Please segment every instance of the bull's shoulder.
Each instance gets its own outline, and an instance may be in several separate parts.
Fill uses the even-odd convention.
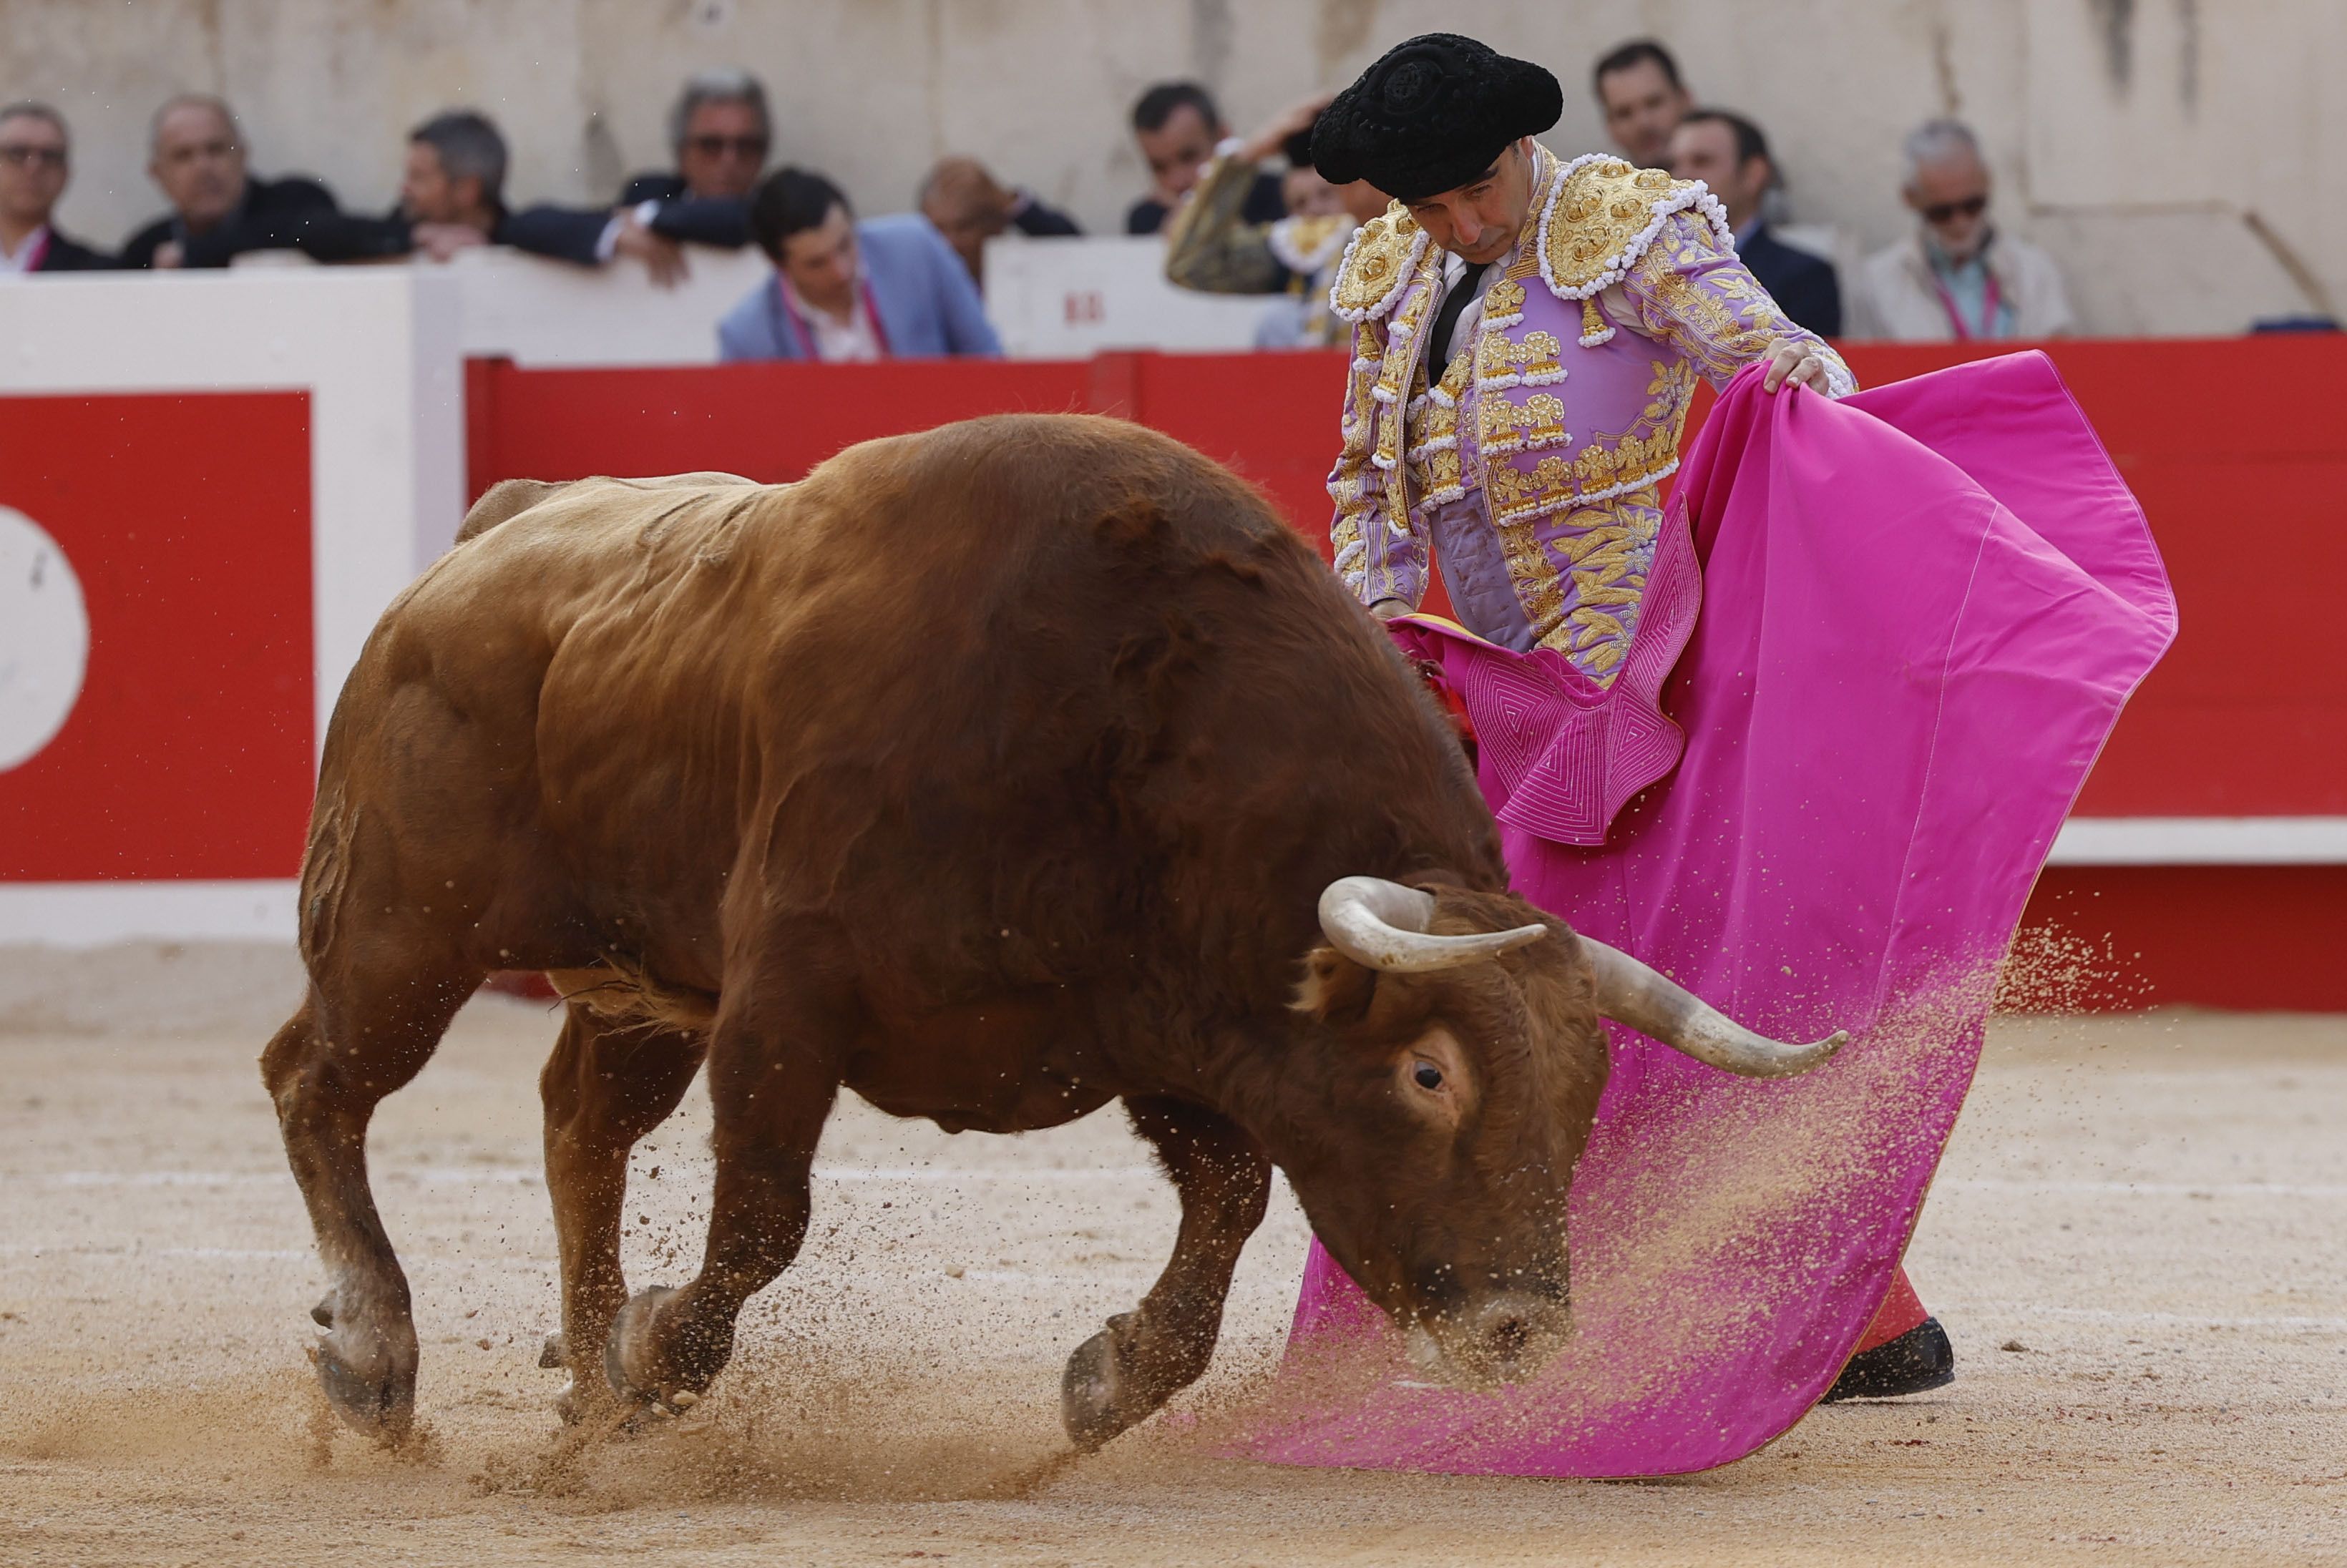
[[[477,537],[568,487],[566,482],[548,482],[519,478],[501,481],[494,484],[471,505],[456,535],[456,542],[462,544]]]

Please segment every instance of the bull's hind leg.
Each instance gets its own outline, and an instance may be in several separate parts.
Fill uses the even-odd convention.
[[[1174,1255],[1136,1310],[1119,1315],[1071,1355],[1062,1379],[1062,1420],[1071,1440],[1082,1450],[1097,1448],[1153,1413],[1205,1371],[1217,1339],[1231,1278],[1244,1245],[1264,1218],[1269,1192],[1270,1162],[1238,1126],[1210,1112],[1173,1100],[1129,1100],[1127,1111],[1137,1132],[1153,1145],[1181,1197],[1182,1217]]]
[[[650,1024],[619,1025],[576,1001],[569,1005],[564,1030],[541,1076],[547,1173],[558,1237],[562,1292],[562,1355],[573,1380],[561,1402],[565,1419],[577,1420],[604,1387],[603,1360],[609,1329],[626,1298],[620,1251],[629,1151],[677,1108],[706,1052],[705,1036]]]
[[[367,1129],[378,1102],[410,1081],[428,1059],[452,1017],[484,976],[450,957],[419,955],[386,937],[368,945],[378,965],[354,972],[340,964],[316,965],[309,997],[265,1048],[262,1078],[274,1102],[291,1167],[302,1192],[332,1287],[313,1315],[327,1329],[312,1349],[318,1374],[330,1401],[347,1422],[362,1431],[396,1440],[412,1422],[418,1354],[407,1284],[371,1195],[366,1161]]]
[[[622,1398],[664,1409],[700,1397],[732,1358],[736,1318],[747,1298],[786,1268],[802,1244],[810,1211],[810,1171],[817,1142],[835,1096],[852,1027],[850,1011],[811,994],[812,983],[777,975],[778,962],[749,983],[726,988],[712,1035],[708,1062],[716,1169],[712,1208],[702,1265],[696,1278],[680,1288],[641,1291],[620,1312],[607,1340],[605,1374]],[[804,952],[805,943],[775,940],[772,952]]]

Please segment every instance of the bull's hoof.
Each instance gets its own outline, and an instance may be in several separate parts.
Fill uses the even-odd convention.
[[[309,1352],[328,1402],[345,1423],[362,1433],[395,1443],[404,1440],[413,1428],[415,1387],[414,1373],[391,1372],[371,1378],[345,1362],[330,1338],[320,1338]]]
[[[700,1402],[702,1390],[691,1385],[698,1381],[704,1389],[715,1368],[701,1375],[658,1367],[651,1330],[657,1315],[666,1299],[678,1294],[672,1288],[652,1287],[632,1297],[614,1319],[605,1343],[604,1362],[607,1381],[618,1399],[656,1420],[680,1414]],[[722,1354],[715,1361],[716,1368],[724,1364]]]
[[[1092,1452],[1147,1416],[1163,1401],[1141,1398],[1120,1364],[1117,1344],[1118,1329],[1130,1320],[1127,1313],[1112,1319],[1109,1327],[1082,1343],[1070,1357],[1062,1376],[1062,1420],[1070,1440],[1081,1451]]]
[[[564,1334],[558,1332],[547,1335],[542,1341],[538,1365],[541,1369],[559,1369],[568,1365],[567,1342]]]

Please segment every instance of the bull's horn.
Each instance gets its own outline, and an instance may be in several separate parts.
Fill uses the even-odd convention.
[[[1423,891],[1378,878],[1357,876],[1337,879],[1325,890],[1318,902],[1319,921],[1330,944],[1345,956],[1366,967],[1392,972],[1425,972],[1457,967],[1521,946],[1547,933],[1545,925],[1534,924],[1502,932],[1452,935],[1429,934],[1436,906],[1434,897]]]
[[[1798,1045],[1774,1041],[1747,1030],[1642,962],[1584,935],[1579,939],[1594,962],[1595,1010],[1604,1017],[1624,1023],[1701,1062],[1747,1077],[1783,1077],[1805,1073],[1832,1056],[1849,1039],[1843,1030],[1813,1044]]]

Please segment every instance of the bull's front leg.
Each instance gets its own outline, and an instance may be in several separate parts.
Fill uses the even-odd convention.
[[[842,1015],[782,992],[770,978],[759,982],[726,990],[712,1035],[707,1064],[716,1170],[712,1208],[702,1268],[693,1279],[675,1290],[657,1288],[638,1293],[614,1319],[606,1344],[605,1374],[620,1397],[664,1412],[696,1401],[731,1359],[738,1313],[750,1296],[777,1277],[795,1257],[810,1217],[810,1168],[824,1124],[835,1097],[846,1033]]]
[[[1242,1130],[1215,1113],[1172,1100],[1135,1099],[1126,1105],[1136,1132],[1152,1144],[1181,1197],[1182,1217],[1173,1257],[1136,1310],[1112,1318],[1108,1328],[1075,1350],[1063,1374],[1062,1411],[1066,1431],[1078,1447],[1090,1451],[1146,1418],[1204,1372],[1216,1342],[1231,1278],[1245,1243],[1262,1221],[1267,1206],[1271,1163]]]

